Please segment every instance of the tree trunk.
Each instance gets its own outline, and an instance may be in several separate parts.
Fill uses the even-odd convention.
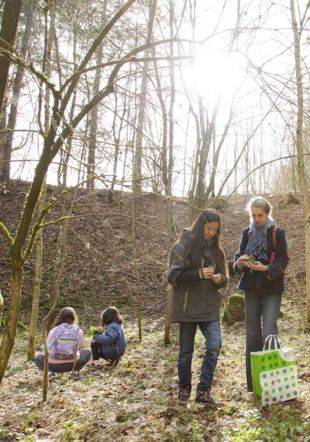
[[[148,76],[147,72],[148,66],[148,62],[144,62],[143,67],[141,88],[138,118],[135,147],[133,162],[133,186],[136,192],[141,192],[142,188],[142,151],[144,123],[145,119],[146,102],[147,94]],[[149,0],[149,14],[147,35],[145,44],[148,45],[151,41],[153,26],[155,15],[156,10],[157,0]],[[144,58],[149,56],[150,49],[146,49],[144,53]]]
[[[191,211],[192,215],[192,219],[196,218],[196,217],[201,211],[205,209],[206,199],[206,168],[211,146],[212,140],[214,136],[216,115],[217,115],[217,104],[215,107],[212,114],[211,121],[209,121],[208,116],[205,116],[205,112],[201,100],[199,100],[199,108],[201,137],[202,141],[200,147],[200,151],[198,152],[199,162],[198,160],[197,180],[196,187],[195,187],[193,195]]]
[[[4,144],[1,143],[0,147],[0,151],[2,151],[1,158],[3,162],[0,162],[0,181],[4,182],[8,182],[10,178],[10,165],[14,132],[16,124],[18,104],[24,75],[24,66],[18,65],[17,67],[12,89],[12,100],[6,130],[7,132],[4,137]],[[29,40],[30,38],[33,20],[33,0],[29,0],[28,3],[27,19],[24,33],[22,41],[21,52],[22,56],[25,60],[28,49]]]
[[[20,312],[21,292],[22,283],[23,265],[23,261],[19,258],[13,258],[11,288],[10,298],[9,311],[6,323],[5,332],[1,343],[0,352],[0,384],[1,384],[8,362],[11,352],[13,348],[16,334],[16,328]]]
[[[138,265],[138,253],[137,242],[136,227],[137,205],[137,195],[134,188],[133,196],[132,213],[132,244],[134,272],[136,281],[135,288],[136,286],[135,300],[137,316],[138,334],[140,340],[142,340],[142,314],[141,309],[142,311],[141,304],[141,288],[140,273]]]
[[[169,137],[168,152],[168,159],[167,184],[166,188],[167,204],[167,222],[169,230],[168,233],[168,237],[169,245],[171,246],[173,241],[174,227],[174,223],[173,216],[171,194],[172,196],[172,180],[173,162],[174,140],[174,116],[175,94],[175,74],[173,56],[174,58],[174,44],[171,40],[169,49],[170,59],[169,66],[170,88],[170,94],[171,92],[169,111],[168,119],[169,125],[168,133]],[[175,7],[175,3],[174,0],[170,0],[170,39],[172,39],[174,35]]]
[[[20,13],[21,5],[21,0],[5,0],[2,18],[2,22],[0,36],[0,55],[2,49],[11,52],[13,48],[15,40]],[[1,115],[4,101],[5,97],[8,78],[9,74],[10,60],[7,56],[1,54],[0,59],[0,119]]]
[[[35,252],[35,261],[34,282],[34,286],[32,298],[32,305],[31,314],[28,337],[27,356],[27,360],[33,360],[35,356],[35,341],[38,315],[39,311],[40,292],[41,282],[42,267],[43,245],[43,232],[40,228],[36,237],[34,246]],[[44,209],[45,203],[45,195],[46,183],[43,184],[39,200],[39,213]]]
[[[87,189],[93,190],[95,186],[95,174],[96,152],[97,137],[98,121],[98,105],[91,110],[90,115],[90,131],[88,152],[87,171]],[[95,78],[93,88],[93,98],[98,94],[100,89],[100,84],[101,70],[99,67],[95,72]],[[102,63],[103,53],[103,43],[102,41],[97,50],[96,57],[96,64],[99,65]],[[107,0],[104,0],[102,8],[102,23],[106,23],[106,18]]]
[[[296,77],[297,99],[297,105],[296,140],[297,159],[299,183],[301,191],[303,194],[304,212],[305,224],[305,255],[306,277],[306,290],[307,308],[306,312],[307,320],[310,324],[310,204],[308,192],[307,178],[305,172],[305,166],[303,146],[303,125],[304,103],[303,88],[301,66],[300,42],[301,32],[298,32],[295,10],[295,0],[290,0],[290,8],[292,25],[294,40],[295,73]]]
[[[117,170],[120,150],[121,132],[122,134],[123,127],[125,120],[125,116],[127,108],[127,98],[125,95],[123,105],[122,114],[120,117],[119,127],[116,130],[116,121],[118,116],[117,111],[118,102],[117,98],[117,94],[115,94],[115,109],[113,122],[112,127],[115,146],[113,158],[113,172],[111,184],[109,192],[109,202],[112,203],[114,202],[114,188],[116,183],[117,177]]]
[[[54,317],[54,313],[57,305],[57,301],[59,297],[59,289],[62,279],[65,260],[66,254],[67,232],[68,226],[68,220],[66,220],[59,226],[58,241],[57,245],[56,258],[54,263],[53,274],[53,283],[51,293],[51,306],[49,311],[42,323],[42,337],[44,344],[44,350],[45,358],[44,362],[43,379],[43,388],[42,392],[43,396],[43,402],[45,402],[47,398],[48,390],[48,349],[46,343],[46,338],[49,331],[51,329]],[[66,215],[66,205],[64,200],[62,208],[62,215]]]
[[[171,92],[168,121],[169,122],[168,131],[168,138],[169,142],[168,147],[168,157],[165,163],[168,168],[166,178],[167,176],[165,190],[167,198],[166,202],[167,210],[168,241],[169,247],[172,246],[174,230],[173,209],[171,196],[172,192],[172,178],[173,162],[174,140],[174,115],[175,93],[175,75],[173,58],[174,56],[174,46],[173,42],[170,42],[170,53],[169,51],[170,59],[169,66],[170,88],[170,94]],[[170,344],[171,315],[172,295],[171,287],[168,285],[166,292],[166,304],[165,321],[164,344],[166,345]],[[170,29],[170,39],[172,39],[174,35],[175,7],[174,0],[170,0],[170,7],[169,23]]]

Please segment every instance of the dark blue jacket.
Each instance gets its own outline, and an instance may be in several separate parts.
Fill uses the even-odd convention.
[[[103,352],[106,358],[113,360],[117,359],[123,355],[125,351],[126,345],[126,338],[124,330],[121,324],[114,322],[107,326],[106,330],[102,333],[95,333],[93,336],[94,341],[101,344]]]
[[[269,259],[272,252],[275,252],[275,259],[272,263],[266,262],[262,263],[268,265],[268,271],[264,272],[252,271],[248,268],[243,269],[241,279],[238,285],[239,289],[246,291],[253,289],[263,289],[266,294],[281,294],[284,290],[284,272],[289,260],[288,254],[287,243],[284,230],[277,226],[276,229],[276,243],[275,248],[272,243],[272,227],[267,230],[268,255]],[[236,262],[241,255],[245,254],[245,250],[248,242],[248,235],[249,227],[243,229],[239,249],[234,258],[234,271],[240,273],[237,268]]]

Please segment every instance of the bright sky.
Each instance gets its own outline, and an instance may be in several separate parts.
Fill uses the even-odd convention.
[[[290,25],[289,1],[280,0],[276,4],[267,0],[252,0],[240,1],[240,14],[239,33],[234,33],[237,21],[237,1],[209,0],[197,2],[197,13],[195,41],[201,43],[195,45],[196,57],[189,61],[182,61],[182,79],[178,68],[176,71],[176,88],[178,92],[176,96],[175,113],[175,193],[182,194],[183,190],[187,191],[196,141],[196,132],[194,120],[188,118],[189,105],[183,87],[183,83],[190,96],[194,111],[198,113],[198,99],[202,100],[210,119],[216,102],[221,98],[216,125],[216,146],[227,120],[232,100],[238,89],[237,97],[234,102],[235,113],[232,126],[224,145],[217,176],[217,188],[233,163],[236,155],[234,151],[235,147],[240,151],[245,141],[274,103],[276,107],[268,116],[251,141],[248,158],[251,169],[260,162],[279,156],[287,149],[287,144],[291,144],[292,124],[292,113],[297,109],[290,104],[295,99],[294,84],[290,83],[289,88],[284,85],[293,72],[292,33]],[[20,129],[36,129],[33,116],[37,113],[35,96],[37,87],[34,83],[29,82],[21,103]],[[38,135],[30,135],[27,144],[15,153],[15,158],[36,159],[42,142]],[[147,136],[155,135],[154,144],[161,144],[161,115],[158,103],[154,102],[155,115],[151,118],[157,123],[145,131],[153,130]],[[21,174],[21,164],[13,163],[14,178],[32,179],[35,162],[26,163]],[[246,173],[243,159],[239,164],[237,177],[232,177],[225,192],[229,192]],[[179,28],[179,38],[192,39],[192,30],[188,22]],[[101,130],[109,129],[112,124],[112,113],[105,110],[103,116],[104,126]],[[49,167],[48,182],[56,183],[56,167]],[[106,160],[99,168],[105,173],[111,175],[111,166]],[[179,20],[184,2],[176,2],[176,15]],[[182,54],[190,55],[189,44],[184,44]],[[304,11],[305,1],[299,1],[300,11]],[[76,181],[76,173],[72,172],[71,182]],[[168,27],[164,29],[164,36],[168,36],[169,31]],[[66,47],[63,52],[70,55],[70,50]],[[18,134],[15,138],[17,146],[20,142]],[[120,162],[119,173],[124,172]],[[167,70],[163,70],[163,79],[167,74]],[[310,56],[304,50],[303,57]],[[309,34],[308,29],[305,33],[305,39]],[[151,93],[152,100],[157,96]],[[75,150],[80,150],[76,143]],[[263,172],[268,175],[268,168]],[[259,73],[257,67],[263,69]],[[188,18],[188,9],[185,15]]]

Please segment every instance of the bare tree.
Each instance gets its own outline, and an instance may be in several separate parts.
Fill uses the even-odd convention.
[[[301,59],[300,40],[303,27],[303,23],[300,24],[300,28],[298,28],[295,10],[295,0],[290,0],[290,7],[292,28],[293,32],[294,44],[295,73],[296,77],[297,107],[296,136],[295,140],[297,153],[297,165],[300,188],[303,195],[305,227],[305,255],[306,277],[307,318],[307,321],[310,322],[310,203],[307,179],[305,171],[305,165],[303,139],[304,100],[302,70],[301,69]],[[309,1],[306,9],[310,7]]]
[[[90,113],[90,130],[88,151],[87,172],[87,189],[94,189],[95,181],[95,174],[96,152],[97,137],[98,123],[98,106],[95,106]],[[99,93],[100,87],[101,69],[99,68],[95,70],[95,76],[93,88],[93,96],[95,96]],[[103,56],[103,43],[102,41],[97,50],[96,55],[96,64],[99,66],[101,65]],[[106,23],[106,18],[107,0],[104,0],[102,7],[102,23]]]
[[[133,186],[139,193],[142,189],[142,155],[143,131],[145,119],[146,104],[147,92],[148,78],[147,71],[149,62],[144,62],[143,67],[141,85],[141,89],[139,101],[139,106],[137,127],[135,145],[134,153],[133,158]],[[144,55],[147,58],[150,52],[150,45],[157,4],[157,0],[149,0],[149,11],[148,26],[146,40],[146,47]]]
[[[5,0],[4,5],[1,28],[0,35],[0,80],[0,115],[1,113],[5,97],[10,65],[11,61],[8,55],[12,50],[14,45],[16,35],[20,12],[21,6],[21,0]]]
[[[0,383],[2,381],[5,371],[15,340],[17,322],[20,310],[23,267],[31,252],[36,235],[48,211],[55,203],[55,198],[48,202],[35,221],[34,216],[35,210],[44,180],[49,166],[68,137],[90,110],[113,91],[113,85],[119,71],[127,57],[116,64],[109,77],[108,83],[99,93],[84,106],[68,125],[58,134],[58,129],[62,121],[69,102],[81,76],[84,70],[103,39],[134,2],[136,0],[128,0],[103,28],[93,43],[80,64],[77,72],[65,82],[59,91],[39,72],[32,66],[27,66],[32,72],[45,82],[51,91],[53,98],[52,112],[47,133],[44,133],[44,142],[43,149],[36,168],[34,177],[22,211],[19,223],[13,236],[4,224],[0,222],[0,229],[8,241],[10,251],[12,271],[11,294],[7,322],[0,349]],[[32,227],[32,234],[27,237]],[[132,52],[127,55],[132,57]]]
[[[0,145],[0,181],[7,182],[10,178],[10,164],[14,131],[16,125],[18,104],[25,70],[23,65],[18,65],[12,87],[12,97],[7,125],[4,132],[3,141]],[[23,36],[20,52],[22,57],[26,59],[33,21],[34,13],[33,0],[28,0],[27,5],[25,30]]]

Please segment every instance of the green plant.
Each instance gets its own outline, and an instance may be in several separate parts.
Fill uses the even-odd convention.
[[[99,327],[97,326],[90,326],[86,332],[86,336],[88,337],[92,337],[94,333],[98,331]]]
[[[74,422],[66,422],[65,425],[65,430],[63,434],[62,433],[61,441],[75,441],[80,440],[80,437],[79,437],[82,430],[81,426],[76,425]]]

